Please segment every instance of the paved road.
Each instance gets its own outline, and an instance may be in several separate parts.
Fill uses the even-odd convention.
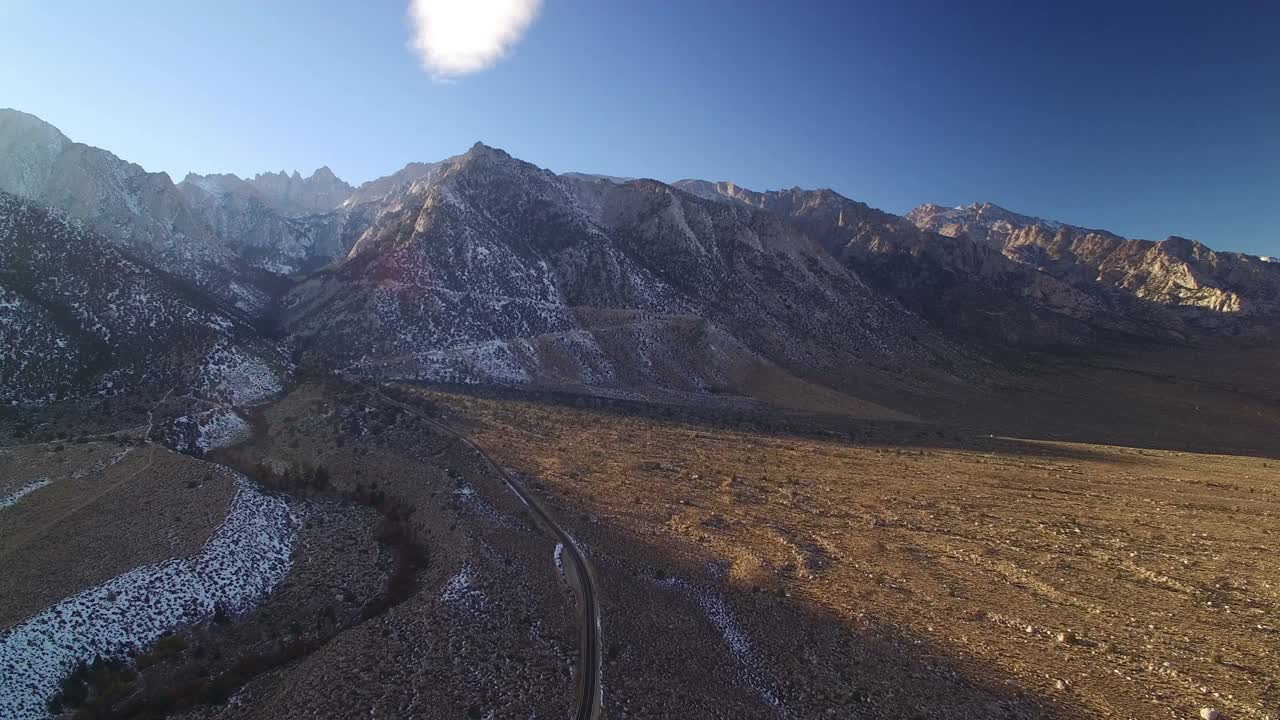
[[[423,415],[410,405],[395,400],[378,391],[379,397],[416,415],[434,428],[455,438],[476,452],[503,480],[506,485],[531,511],[540,525],[553,535],[562,546],[569,563],[566,575],[579,599],[579,669],[576,680],[577,707],[574,716],[575,720],[596,720],[600,717],[602,704],[600,610],[596,594],[596,580],[593,568],[573,538],[557,523],[536,498],[529,493],[506,469],[492,459],[486,451],[471,439],[450,427]]]

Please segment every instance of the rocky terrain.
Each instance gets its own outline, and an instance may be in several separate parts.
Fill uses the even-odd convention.
[[[211,229],[194,213],[166,173],[151,173],[100,148],[73,142],[52,126],[31,115],[0,108],[0,190],[62,211],[159,267],[183,277],[225,301],[258,312],[269,302],[263,290],[244,276],[244,269],[230,249],[216,241]]]
[[[275,276],[317,268],[341,257],[367,225],[368,205],[399,184],[428,174],[433,166],[414,162],[397,173],[354,189],[322,167],[306,178],[295,172],[263,173],[245,181],[231,174],[201,176],[192,174],[176,185],[166,173],[151,173],[102,149],[71,141],[57,129],[34,116],[14,110],[0,109],[0,190],[64,211],[160,268],[188,280],[206,292],[255,316],[264,313],[270,305]]]
[[[63,211],[141,260],[181,278],[290,346],[311,364],[366,377],[573,387],[611,394],[727,394],[754,398],[782,385],[821,395],[827,387],[864,401],[896,389],[925,393],[988,376],[990,363],[1018,365],[1024,353],[1096,352],[1131,343],[1197,343],[1207,337],[1256,336],[1274,323],[1280,288],[1280,265],[1174,238],[1156,244],[1025,216],[986,203],[950,210],[927,204],[900,218],[826,190],[751,191],[729,182],[639,180],[574,173],[557,176],[482,145],[444,162],[410,163],[398,172],[354,187],[323,167],[312,174],[189,175],[177,185],[96,148],[76,144],[32,115],[0,110],[0,188]],[[46,363],[58,363],[58,353],[39,353]]]
[[[959,364],[953,348],[893,301],[883,301],[812,242],[765,213],[700,200],[658,183],[565,180],[480,144],[435,178],[417,182],[390,199],[342,265],[305,279],[283,300],[285,329],[299,344],[323,354],[325,364],[363,375],[448,381],[564,385],[611,390],[654,388],[698,392],[719,389],[743,392],[744,377],[757,371],[835,378],[851,368],[887,383],[912,368]]]
[[[0,349],[0,401],[7,403],[47,401],[92,394],[109,394],[131,389],[181,386],[215,401],[252,402],[277,391],[287,370],[287,358],[273,344],[260,338],[246,316],[203,295],[180,278],[159,269],[62,213],[0,191]]]
[[[1276,605],[1267,551],[1280,432],[1280,264],[1178,238],[1152,242],[1017,214],[989,204],[888,213],[824,189],[757,192],[726,182],[652,180],[547,171],[482,144],[440,162],[418,162],[355,187],[330,172],[190,175],[176,184],[17,111],[0,110],[0,573],[15,591],[0,595],[0,716],[26,718],[580,717],[944,717],[1077,718],[1188,717],[1203,707],[1231,718],[1274,718]]]
[[[1266,259],[1238,253],[1216,252],[1195,241],[1173,236],[1163,241],[1129,240],[1103,230],[1093,230],[1016,214],[989,203],[975,203],[969,206],[950,209],[926,203],[906,215],[917,227],[951,237],[965,237],[1001,252],[1004,256],[1076,286],[1103,285],[1115,287],[1152,302],[1181,309],[1206,311],[1191,316],[1215,325],[1214,318],[1237,315],[1274,317],[1280,303],[1280,273]]]
[[[1175,238],[1161,243],[1125,240],[1111,234],[1020,216],[986,204],[951,211],[925,204],[904,218],[886,213],[826,190],[749,191],[730,183],[683,181],[675,185],[703,197],[764,208],[796,224],[871,283],[957,337],[986,344],[1030,350],[1071,348],[1098,350],[1118,338],[1184,343],[1206,332],[1222,334],[1250,333],[1259,325],[1274,325],[1277,266],[1239,253],[1214,253],[1198,243]]]

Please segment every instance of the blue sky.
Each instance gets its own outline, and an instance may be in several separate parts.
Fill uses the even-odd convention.
[[[1148,239],[1183,234],[1218,248],[1280,255],[1280,4],[1255,0],[1215,3],[1051,3],[900,3],[719,1],[669,3],[602,0],[544,0],[540,13],[506,56],[487,69],[443,82],[426,71],[412,47],[408,0],[182,3],[141,1],[8,0],[0,27],[0,104],[38,114],[71,136],[178,179],[187,171],[240,173],[327,165],[353,183],[390,173],[411,160],[441,160],[480,140],[547,168],[672,179],[730,179],[754,189],[823,186],[896,213],[928,201],[952,205],[987,199],[1015,210]]]

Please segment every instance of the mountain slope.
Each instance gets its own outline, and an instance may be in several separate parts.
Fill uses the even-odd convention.
[[[727,392],[759,395],[759,386],[792,387],[795,381],[868,398],[983,375],[989,358],[1058,350],[1095,351],[1116,340],[1164,343],[1249,332],[1274,319],[1280,304],[1280,265],[1174,238],[1154,244],[1013,213],[989,204],[952,209],[926,205],[901,218],[822,189],[755,192],[728,182],[639,180],[574,173],[557,176],[482,145],[441,163],[415,163],[354,189],[323,167],[308,177],[280,171],[243,179],[233,175],[188,175],[180,184],[66,137],[34,116],[0,109],[0,188],[67,212],[145,265],[185,279],[194,304],[234,306],[263,328],[275,323],[312,362],[354,373],[437,380],[574,386],[609,392]],[[100,347],[70,343],[54,306],[8,288],[2,302],[14,318],[5,332],[29,346],[25,366],[49,377],[108,354]]]
[[[1103,284],[1155,303],[1191,311],[1187,316],[1201,324],[1219,325],[1229,316],[1274,316],[1280,309],[1280,267],[1259,258],[1239,253],[1216,252],[1195,241],[1173,236],[1162,242],[1126,239],[1115,234],[1012,213],[988,202],[957,208],[921,205],[906,216],[917,227],[952,237],[966,237],[993,248],[1014,261],[1031,266],[1077,287]]]
[[[70,217],[7,193],[0,193],[0,349],[0,402],[29,402],[143,388],[176,387],[212,400],[239,403],[256,401],[278,388],[286,363],[278,350],[258,338],[246,321],[206,300],[195,288],[121,251],[115,244]]]
[[[297,341],[346,371],[423,379],[589,386],[602,389],[743,390],[744,378],[759,370],[798,376],[850,390],[862,382],[904,383],[913,371],[960,364],[962,355],[894,301],[884,301],[823,251],[765,212],[701,200],[654,181],[617,182],[560,177],[479,144],[435,176],[390,196],[342,265],[303,282],[286,300],[286,325]]]
[[[411,185],[421,180],[432,181],[440,175],[451,161],[431,163],[411,162],[395,173],[364,183],[357,188],[341,203],[340,208],[348,210],[369,203],[380,202],[392,194],[405,190]]]
[[[882,292],[887,293],[930,320],[937,327],[972,345],[1015,349],[1096,348],[1104,336],[1118,335],[1143,339],[1176,340],[1186,337],[1183,320],[1163,308],[1105,288],[1078,288],[1058,278],[1012,260],[990,246],[964,237],[951,237],[919,229],[905,218],[880,211],[827,190],[791,190],[755,192],[727,183],[682,180],[681,187],[726,202],[761,208],[782,218],[823,245],[833,255]]]
[[[226,302],[233,303],[250,312],[261,312],[268,302],[267,293],[248,277],[239,259],[190,208],[182,194],[165,173],[151,173],[104,150],[68,140],[59,130],[32,115],[0,108],[0,189],[57,209],[86,222],[91,228],[159,267],[183,277]]]
[[[240,260],[252,267],[280,275],[315,269],[343,256],[366,226],[364,206],[345,209],[336,209],[350,195],[351,187],[335,179],[309,196],[310,183],[328,169],[323,168],[310,178],[296,183],[287,176],[280,182],[278,175],[264,186],[261,174],[253,180],[243,180],[234,175],[189,175],[177,186],[189,207],[211,230],[212,234]],[[303,212],[309,208],[322,208],[312,212]]]
[[[246,183],[267,199],[270,205],[286,216],[293,217],[326,213],[336,208],[353,193],[354,187],[339,179],[327,166],[322,166],[305,179],[295,170],[291,175],[281,171],[277,173],[260,173]]]

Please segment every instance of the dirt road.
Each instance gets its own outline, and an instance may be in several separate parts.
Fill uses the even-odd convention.
[[[596,592],[597,583],[593,568],[573,537],[561,527],[541,504],[525,487],[473,440],[450,427],[421,414],[411,406],[388,397],[379,391],[380,398],[417,416],[432,427],[453,437],[471,449],[502,478],[508,489],[528,507],[537,524],[563,546],[568,562],[564,564],[565,574],[578,599],[579,642],[579,669],[576,679],[577,706],[573,716],[577,720],[598,720],[603,703],[601,679],[602,645],[600,626],[600,610]]]

